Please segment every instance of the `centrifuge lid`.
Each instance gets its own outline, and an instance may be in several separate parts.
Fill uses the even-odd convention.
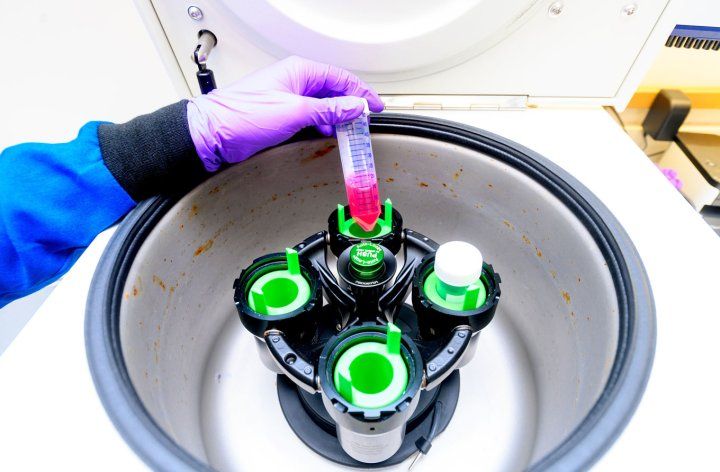
[[[320,0],[198,0],[192,4],[170,0],[138,0],[139,6],[185,93],[199,93],[192,55],[200,29],[212,30],[219,41],[208,62],[219,84],[228,83],[253,70],[292,54],[343,66],[357,72],[385,95],[456,96],[442,106],[461,109],[489,102],[478,96],[512,97],[505,101],[522,107],[527,96],[530,103],[603,104],[624,105],[674,25],[669,10],[670,0],[572,2],[540,0],[365,0],[361,2],[331,2]],[[437,107],[437,100],[427,97],[423,100],[412,99],[417,106]]]

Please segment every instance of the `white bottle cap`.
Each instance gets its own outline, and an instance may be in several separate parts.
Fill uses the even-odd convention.
[[[434,264],[434,271],[440,281],[448,285],[459,287],[466,287],[478,280],[482,272],[483,261],[481,252],[474,246],[466,242],[460,241],[453,241],[441,245],[436,252]]]

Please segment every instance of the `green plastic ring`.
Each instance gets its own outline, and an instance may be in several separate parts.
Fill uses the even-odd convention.
[[[352,346],[342,354],[335,365],[333,379],[336,388],[343,398],[357,407],[372,409],[381,408],[397,400],[404,392],[407,386],[408,372],[405,362],[399,353],[393,354],[389,353],[384,343],[373,341],[366,341]]]
[[[253,282],[248,292],[248,303],[251,309],[262,315],[273,316],[284,315],[300,308],[310,300],[311,294],[311,288],[309,283],[303,275],[301,270],[297,251],[287,248],[286,253],[287,267],[277,270],[271,270],[261,276]]]
[[[449,286],[440,281],[433,270],[426,278],[423,284],[423,290],[424,294],[430,301],[439,306],[454,311],[464,311],[476,309],[485,303],[487,296],[487,290],[481,278],[467,287],[455,287]]]

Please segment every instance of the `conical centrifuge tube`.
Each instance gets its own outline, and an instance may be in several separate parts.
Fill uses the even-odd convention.
[[[381,211],[377,180],[368,122],[368,106],[366,101],[364,113],[354,120],[335,126],[338,141],[350,213],[355,222],[365,231],[370,231],[374,228]]]

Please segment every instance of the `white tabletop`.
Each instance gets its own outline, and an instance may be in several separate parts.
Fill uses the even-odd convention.
[[[720,343],[715,340],[720,327],[717,297],[720,240],[602,109],[555,110],[539,109],[519,112],[439,112],[438,116],[471,123],[520,142],[564,167],[600,197],[619,219],[638,248],[649,275],[657,304],[658,338],[656,358],[648,389],[638,410],[625,432],[596,468],[600,470],[717,468],[716,429],[720,421],[720,390],[716,362],[720,357]],[[107,417],[96,394],[86,361],[83,332],[85,299],[94,269],[111,231],[98,237],[0,359],[0,462],[3,469],[144,470],[144,466],[123,441]],[[75,1],[47,2],[45,18],[30,10],[21,15],[38,21],[19,22],[38,33],[29,46],[35,55],[24,66],[42,75],[30,80],[33,87],[45,83],[37,95],[3,98],[21,111],[11,127],[14,139],[51,139],[71,137],[83,122],[93,118],[120,120],[173,101],[175,96],[131,3]],[[95,35],[82,54],[95,62],[84,74],[88,89],[82,93],[72,74],[59,67],[50,76],[45,68],[53,64],[63,44],[70,44],[89,33]],[[151,73],[140,80],[132,65],[142,63]],[[428,470],[433,469],[432,454],[422,464]],[[17,2],[17,9],[28,8],[35,2]],[[9,137],[4,135],[0,145],[10,145]],[[124,49],[130,43],[131,54]]]
[[[4,12],[0,17],[0,26],[10,46],[8,60],[0,77],[0,149],[24,141],[61,142],[73,139],[82,125],[91,120],[123,121],[177,100],[177,96],[142,22],[131,0],[106,2],[87,0],[36,0],[31,2],[3,2]],[[110,232],[100,236],[70,272],[17,338],[0,357],[0,470],[54,470],[63,468],[77,470],[143,470],[143,464],[122,441],[107,417],[94,391],[85,356],[83,326],[85,296],[95,266]]]
[[[720,459],[715,450],[720,419],[720,377],[717,363],[720,358],[720,300],[717,295],[720,290],[720,239],[679,194],[664,179],[653,164],[602,109],[556,110],[549,109],[520,112],[458,113],[443,112],[440,116],[470,123],[505,136],[531,148],[565,168],[598,196],[618,218],[637,247],[651,282],[657,313],[657,344],[654,364],[649,383],[639,408],[618,440],[595,468],[599,470],[700,470],[717,469]]]

